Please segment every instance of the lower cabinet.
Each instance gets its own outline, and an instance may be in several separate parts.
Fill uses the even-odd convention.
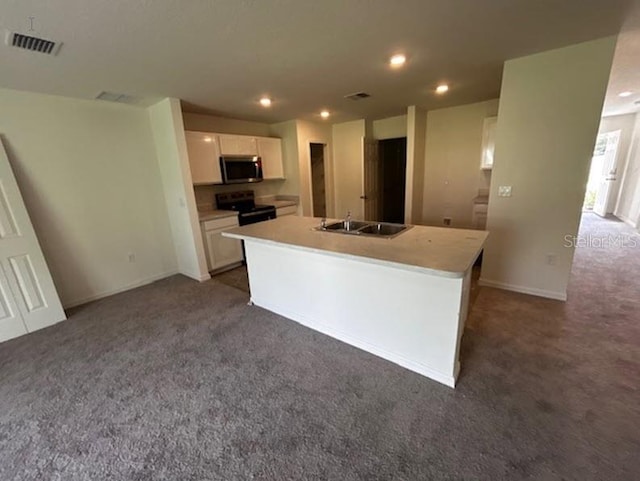
[[[229,217],[202,222],[201,225],[208,267],[209,271],[215,271],[242,262],[243,258],[242,244],[240,240],[227,238],[222,236],[222,232],[238,226],[238,221],[237,216]]]

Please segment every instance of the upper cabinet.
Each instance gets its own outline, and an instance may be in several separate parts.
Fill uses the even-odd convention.
[[[218,136],[214,134],[203,132],[185,131],[190,168],[193,184],[211,184],[222,183],[222,178],[220,166],[220,149]]]
[[[497,122],[497,117],[488,117],[484,119],[483,128],[481,162],[481,169],[486,170],[492,169],[494,161],[495,142]]]
[[[255,137],[239,135],[220,135],[220,147],[222,155],[258,155],[258,151],[257,142]]]
[[[264,179],[283,179],[284,175],[282,153],[281,139],[277,138],[267,138],[259,137],[257,140],[258,154],[261,158],[262,162],[263,174]]]
[[[226,155],[260,156],[262,160],[263,176],[264,180],[273,179],[284,179],[284,174],[282,152],[282,142],[280,138],[258,137],[239,135],[233,135],[190,131],[185,131],[190,166],[193,184],[223,184],[220,162],[220,157]]]

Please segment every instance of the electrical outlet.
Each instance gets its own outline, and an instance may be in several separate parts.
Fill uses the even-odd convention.
[[[131,252],[129,253],[128,254],[128,262],[133,263],[137,260],[136,259],[135,253]]]
[[[449,217],[444,217],[443,220],[443,225],[448,226],[450,226],[452,222],[452,219]]]
[[[557,255],[553,254],[547,254],[546,257],[546,264],[551,266],[555,266],[557,262]]]
[[[498,196],[501,197],[511,197],[512,193],[512,186],[499,186],[498,191]]]

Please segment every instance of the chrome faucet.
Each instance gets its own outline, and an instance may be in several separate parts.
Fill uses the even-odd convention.
[[[347,223],[351,222],[351,211],[348,211],[346,216],[344,220]]]
[[[320,226],[322,229],[326,229],[326,217],[323,217],[321,220]]]

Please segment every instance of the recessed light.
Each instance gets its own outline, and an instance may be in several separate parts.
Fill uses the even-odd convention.
[[[442,94],[446,93],[449,89],[448,85],[444,84],[440,84],[442,85],[438,85],[436,89],[436,93],[441,94]]]
[[[259,102],[264,107],[270,107],[272,103],[272,100],[268,97],[262,97]]]
[[[204,137],[204,142],[212,142],[212,138],[210,137]]]
[[[326,110],[322,110],[320,114],[322,118],[326,119],[327,118],[330,116],[330,112]]]
[[[405,64],[406,60],[406,59],[405,55],[401,54],[396,54],[391,57],[389,62],[392,67],[396,68],[401,66]]]
[[[620,95],[618,96],[623,97],[628,97],[632,95],[634,93],[630,91],[624,91],[618,94]]]

